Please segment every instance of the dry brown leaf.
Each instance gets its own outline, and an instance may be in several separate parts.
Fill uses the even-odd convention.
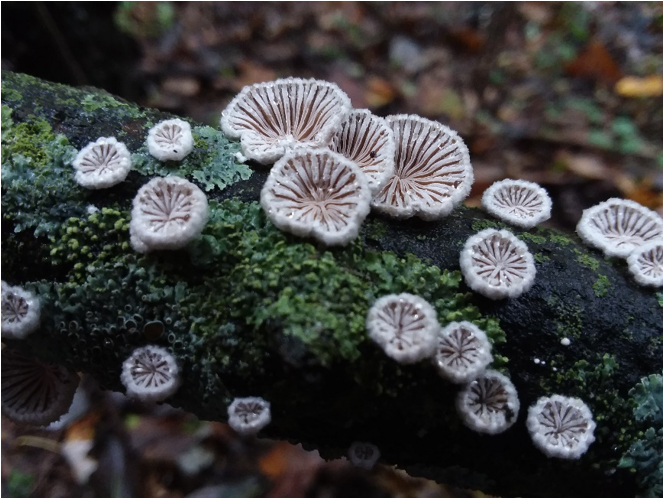
[[[397,97],[398,91],[388,80],[375,76],[370,76],[367,80],[365,94],[366,100],[370,108],[378,108],[390,103]]]
[[[569,75],[577,77],[587,77],[599,80],[607,81],[613,83],[619,80],[622,76],[620,68],[606,48],[599,40],[592,40],[581,53],[579,53],[575,60],[566,65],[565,69]]]

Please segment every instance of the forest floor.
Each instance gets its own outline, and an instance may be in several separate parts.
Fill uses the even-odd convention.
[[[467,205],[479,206],[483,191],[496,180],[518,177],[545,185],[555,202],[550,226],[573,231],[583,209],[612,197],[630,198],[662,214],[662,2],[519,3],[335,2],[246,3],[230,2],[124,2],[93,7],[84,3],[18,3],[2,7],[2,67],[65,83],[96,85],[145,106],[156,107],[218,127],[219,113],[244,85],[290,76],[311,77],[335,82],[349,95],[355,108],[367,108],[380,115],[412,113],[440,121],[458,131],[469,147],[476,180]],[[54,428],[34,430],[2,420],[2,494],[14,497],[148,496],[153,497],[243,497],[354,496],[429,497],[480,496],[411,477],[384,464],[367,473],[342,460],[326,463],[314,452],[282,442],[240,438],[224,424],[202,421],[168,406],[144,406],[115,393],[102,392],[86,379],[70,417]],[[44,62],[43,50],[51,50],[50,61]]]

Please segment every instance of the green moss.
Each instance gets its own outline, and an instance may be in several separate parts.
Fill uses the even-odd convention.
[[[592,287],[594,292],[595,296],[600,297],[604,297],[608,292],[609,287],[610,288],[611,284],[606,275],[600,274],[595,282]]]
[[[363,225],[363,230],[365,233],[367,238],[369,238],[375,241],[380,241],[387,233],[386,223],[382,220],[377,218],[368,218]]]
[[[546,262],[550,262],[551,260],[549,257],[540,252],[538,252],[533,255],[536,262],[542,264]]]
[[[552,302],[554,306],[553,311],[555,319],[555,324],[556,330],[559,334],[561,339],[566,337],[571,339],[578,340],[583,333],[583,310],[579,305],[564,304],[560,304],[555,298]]]
[[[103,109],[103,110],[120,109],[130,118],[141,118],[143,115],[138,107],[118,100],[111,95],[102,91],[95,91],[97,92],[85,95],[80,102],[80,105],[83,110],[91,113]]]
[[[600,262],[595,258],[591,256],[587,253],[579,250],[575,248],[573,251],[577,256],[576,261],[580,263],[583,266],[595,272],[599,270]]]
[[[546,242],[546,238],[542,236],[536,235],[529,232],[524,232],[518,235],[518,237],[522,240],[527,242],[531,242],[535,244],[544,245]]]
[[[569,237],[564,235],[560,233],[553,232],[549,234],[549,240],[553,243],[563,247],[573,243],[573,242]]]
[[[473,221],[471,226],[473,231],[478,232],[488,229],[499,229],[497,230],[506,229],[510,229],[507,225],[501,222],[488,219],[477,219]]]
[[[656,295],[658,302],[661,308],[662,306],[663,308],[663,296],[662,292],[657,292]]]
[[[3,84],[1,94],[2,101],[11,102],[19,102],[22,98],[22,94],[17,90],[13,88],[6,88]]]

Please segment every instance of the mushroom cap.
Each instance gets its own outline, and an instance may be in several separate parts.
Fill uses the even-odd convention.
[[[552,203],[545,189],[535,183],[522,180],[507,179],[492,184],[485,192],[482,198],[482,205],[487,212],[508,223],[524,228],[531,228],[550,218]]]
[[[403,364],[414,363],[430,356],[434,353],[436,342],[436,336],[440,328],[435,311],[432,306],[421,297],[406,293],[397,295],[393,294],[382,297],[375,302],[367,314],[366,325],[370,338],[380,346],[388,356]]]
[[[151,345],[134,349],[130,357],[123,362],[121,380],[125,387],[128,396],[147,402],[155,402],[162,401],[175,393],[180,386],[180,372],[174,357],[166,349]]]
[[[79,383],[79,378],[77,374],[61,366],[46,363],[34,357],[25,355],[9,347],[2,349],[1,375],[1,389],[2,413],[14,421],[34,425],[46,425],[57,420],[68,411]]]
[[[515,423],[520,409],[520,404],[515,387],[507,377],[495,371],[488,370],[481,376],[467,384],[458,395],[456,403],[457,412],[466,426],[480,433],[495,434],[505,431]]]
[[[491,299],[514,298],[529,290],[534,282],[536,271],[533,258],[526,245],[510,232],[506,230],[487,229],[469,238],[466,242],[460,257],[460,266],[466,282],[471,289]]]
[[[270,403],[259,397],[248,397],[244,398],[235,398],[228,408],[229,424],[239,435],[253,435],[257,433],[264,427],[271,422],[271,416]]]
[[[649,242],[662,240],[662,218],[656,213],[633,201],[616,198],[612,198],[584,211],[576,229],[580,237],[587,243],[602,250],[608,256],[626,258],[634,249]]]
[[[190,124],[180,119],[163,120],[149,130],[147,141],[148,150],[152,156],[161,161],[181,161],[185,157],[193,150],[194,142]]]
[[[594,430],[596,426],[589,408],[582,400],[558,395],[540,398],[534,405],[529,408],[526,424],[534,445],[549,457],[556,457],[566,459],[578,459],[583,455],[594,440]]]
[[[108,188],[124,181],[131,168],[131,155],[125,144],[112,137],[101,137],[83,148],[77,155],[72,164],[76,171],[75,179],[79,185],[89,189],[99,189]]]
[[[353,161],[360,167],[367,177],[369,187],[373,196],[394,174],[395,153],[396,149],[395,145],[394,134],[386,120],[373,114],[368,110],[353,110],[332,138],[330,149]]]
[[[455,383],[466,383],[476,378],[484,372],[487,365],[494,361],[491,352],[491,345],[484,331],[468,321],[450,323],[440,331],[437,337],[437,347],[434,362],[438,371],[441,376]]]
[[[637,248],[631,253],[627,259],[628,267],[636,282],[643,286],[662,287],[663,283],[663,245],[661,241],[653,241]]]
[[[1,299],[1,311],[2,315],[1,326],[1,337],[8,338],[22,339],[37,330],[40,325],[40,300],[32,293],[17,286],[10,286],[2,280],[0,293]]]
[[[269,219],[280,229],[302,237],[313,237],[328,245],[345,245],[358,235],[360,226],[370,210],[370,201],[371,195],[365,176],[356,164],[340,155],[327,149],[314,150],[303,148],[289,152],[273,166],[261,192],[261,204]]]
[[[455,206],[461,203],[469,194],[474,180],[473,172],[467,147],[457,133],[442,124],[413,115],[400,115],[388,116],[386,120],[394,132],[396,144],[395,173],[373,199],[373,207],[380,211],[396,218],[407,218],[417,216],[425,220],[436,220],[449,215]]]
[[[133,247],[138,251],[143,253],[147,251],[167,249],[171,250],[183,248],[201,233],[208,219],[208,204],[206,196],[195,184],[176,176],[156,177],[141,187],[133,201],[133,208],[131,213],[130,234]]]
[[[380,450],[376,445],[366,442],[358,442],[356,441],[351,444],[348,451],[348,456],[350,461],[353,465],[370,471],[373,468],[380,457]]]
[[[327,147],[333,135],[352,110],[350,99],[337,85],[320,80],[293,78],[287,78],[245,87],[230,103],[221,115],[221,129],[228,137],[240,139],[244,155],[263,164],[273,163],[290,149],[300,146],[316,148]]]

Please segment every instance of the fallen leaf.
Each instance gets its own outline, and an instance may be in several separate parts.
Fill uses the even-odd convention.
[[[615,84],[615,92],[619,95],[630,98],[633,97],[654,97],[662,95],[664,89],[662,77],[661,75],[652,75],[643,78],[628,76],[621,79]]]
[[[387,80],[376,76],[370,76],[367,80],[365,94],[366,100],[370,108],[378,108],[390,103],[397,97],[398,93],[397,89]]]
[[[581,77],[585,77],[612,82],[619,80],[622,76],[620,68],[606,48],[599,40],[592,40],[578,55],[574,60],[566,65],[565,70],[570,76]]]

